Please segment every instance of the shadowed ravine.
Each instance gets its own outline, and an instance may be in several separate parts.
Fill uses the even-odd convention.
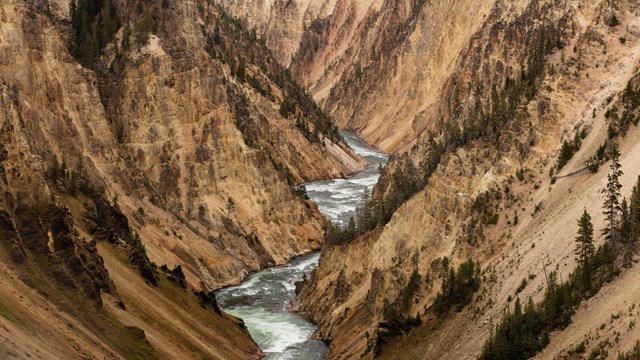
[[[304,273],[308,276],[317,265],[319,253],[313,253],[293,260],[286,266],[268,269],[251,276],[241,285],[224,289],[217,293],[218,303],[228,312],[244,320],[253,338],[267,355],[266,359],[302,359],[306,360],[321,359],[326,347],[323,342],[310,339],[317,326],[288,311],[289,305],[295,294],[295,282],[301,280]],[[337,179],[314,182],[306,184],[307,192],[310,198],[317,203],[320,210],[329,220],[343,222],[352,215],[365,189],[371,189],[379,177],[378,166],[387,162],[387,156],[377,151],[363,142],[354,133],[344,132],[342,134],[349,145],[358,153],[369,161],[369,166],[363,171],[348,179]]]

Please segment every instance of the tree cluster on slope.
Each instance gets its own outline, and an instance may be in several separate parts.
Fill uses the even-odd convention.
[[[441,289],[434,300],[433,307],[436,313],[442,315],[447,313],[452,307],[459,311],[472,301],[474,293],[480,288],[480,265],[475,263],[471,258],[459,265],[457,272],[450,264],[446,257],[442,259]]]
[[[340,244],[349,243],[357,237],[376,228],[387,224],[397,209],[423,186],[419,173],[411,159],[406,157],[396,162],[390,179],[386,176],[380,179],[372,196],[368,190],[364,192],[356,211],[356,218],[351,218],[345,227],[330,222],[325,225],[325,238],[329,244]],[[389,181],[393,182],[393,186],[386,187]]]
[[[200,27],[206,39],[206,49],[212,58],[218,59],[224,64],[228,65],[232,75],[242,83],[247,83],[259,93],[273,102],[280,102],[279,112],[282,117],[295,121],[296,126],[311,142],[321,142],[321,135],[335,143],[344,141],[331,119],[315,102],[307,91],[295,81],[290,72],[276,61],[272,54],[257,37],[255,31],[249,31],[245,23],[229,14],[223,9],[219,9],[219,15],[214,18],[207,20],[215,23],[213,31],[208,30],[205,26]],[[281,100],[274,95],[271,84],[276,85],[282,94]],[[312,130],[304,132],[304,128]]]
[[[392,302],[385,300],[383,307],[383,321],[380,321],[373,349],[376,355],[382,348],[393,337],[407,333],[413,328],[420,325],[423,322],[419,311],[415,316],[409,313],[423,282],[423,277],[419,274],[417,266],[417,254],[414,258],[415,267],[406,285],[400,291],[396,299]]]
[[[617,140],[625,136],[628,131],[631,124],[638,126],[640,119],[638,112],[640,108],[640,75],[637,75],[629,80],[620,100],[620,102],[623,108],[622,115],[619,115],[617,106],[615,105],[607,109],[604,115],[608,125],[608,138],[587,161],[586,165],[589,170],[594,173],[598,171],[601,164],[611,159],[611,155],[617,150]],[[612,100],[611,96],[608,100]]]
[[[556,172],[561,170],[569,161],[577,151],[581,148],[582,142],[587,134],[586,129],[582,129],[576,133],[573,140],[569,141],[565,140],[562,145],[559,156],[558,161],[556,165]]]
[[[117,14],[116,9],[111,0],[71,0],[70,5],[70,14],[73,33],[71,48],[71,52],[82,65],[89,68],[93,66],[95,58],[99,55],[100,51],[113,39],[120,26],[120,24]]]
[[[528,359],[542,350],[549,342],[549,335],[552,331],[564,328],[570,324],[572,316],[582,301],[595,295],[602,286],[613,279],[620,271],[617,265],[630,266],[633,257],[637,252],[640,230],[640,176],[634,188],[630,200],[621,200],[619,178],[622,174],[621,167],[618,161],[618,155],[614,153],[607,184],[603,192],[605,200],[603,205],[606,222],[602,232],[605,238],[605,243],[596,249],[594,243],[594,228],[591,221],[591,217],[585,209],[578,223],[578,231],[575,241],[575,252],[577,266],[567,282],[559,284],[556,273],[552,271],[547,280],[547,288],[542,301],[535,305],[530,297],[523,309],[520,299],[517,299],[513,310],[507,309],[485,344],[479,357],[480,360],[503,359]]]

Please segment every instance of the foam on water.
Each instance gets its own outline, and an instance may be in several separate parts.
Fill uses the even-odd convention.
[[[322,358],[327,346],[321,341],[309,339],[316,329],[315,325],[288,311],[289,304],[295,296],[295,282],[310,274],[317,265],[319,258],[319,252],[294,259],[288,265],[264,270],[251,276],[241,285],[224,289],[216,293],[218,302],[224,310],[243,319],[253,338],[267,355],[266,360],[318,360]],[[344,223],[355,212],[364,191],[370,191],[378,180],[378,166],[387,162],[387,156],[378,152],[363,142],[352,133],[342,132],[343,137],[353,150],[368,160],[370,164],[365,170],[348,179],[336,179],[309,183],[305,184],[309,196],[317,205],[321,213],[333,222]]]
[[[280,353],[292,345],[304,342],[312,335],[315,330],[315,326],[290,313],[279,313],[264,309],[252,307],[233,307],[224,310],[235,316],[243,318],[255,341],[261,346],[262,350],[268,353],[273,352]]]

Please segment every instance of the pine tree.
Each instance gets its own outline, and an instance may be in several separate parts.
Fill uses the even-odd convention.
[[[228,199],[226,207],[227,214],[227,218],[230,218],[232,212],[233,213],[235,210],[235,203],[233,199],[229,198]]]
[[[240,59],[240,60],[237,71],[237,77],[239,81],[244,82],[245,80],[246,75],[246,71],[245,66],[244,59]]]
[[[630,211],[626,197],[621,203],[620,220],[620,225],[619,232],[622,243],[631,243],[631,238],[632,228]]]
[[[355,219],[354,219],[352,215],[350,218],[346,229],[347,239],[352,240],[350,239],[354,239],[357,235],[357,232]]]
[[[70,1],[70,16],[71,20],[72,28],[74,31],[74,39],[77,39],[79,37],[81,25],[82,25],[81,20],[80,12],[78,10],[78,6],[75,0]],[[77,43],[73,45],[77,47]]]
[[[104,43],[101,44],[101,47],[105,46],[106,42],[110,41],[113,36],[117,31],[119,27],[118,20],[115,13],[115,9],[111,1],[112,0],[104,0],[101,11],[102,17],[101,21],[102,39]]]
[[[136,41],[139,49],[142,46],[147,44],[149,38],[149,34],[152,28],[152,19],[149,11],[146,11],[143,18],[135,25],[135,29]]]
[[[368,188],[365,188],[362,194],[360,199],[360,203],[357,210],[357,228],[359,233],[363,233],[367,231],[373,227],[373,212],[371,206],[371,202]]]
[[[442,281],[441,288],[441,292],[444,296],[448,296],[452,287],[454,278],[451,274],[451,270],[453,270],[449,265],[449,260],[447,257],[443,257],[441,262],[442,268],[441,277]]]
[[[621,206],[620,221],[620,227],[619,232],[621,240],[625,247],[625,250],[623,256],[623,265],[626,267],[631,267],[632,263],[633,250],[632,241],[632,225],[630,212],[628,204],[626,199],[623,199]]]
[[[68,189],[70,194],[75,197],[77,195],[78,181],[78,173],[74,171],[71,174],[69,185]]]
[[[619,152],[614,149],[612,155],[611,172],[608,176],[607,186],[601,191],[604,195],[605,199],[603,206],[606,223],[606,227],[601,230],[603,234],[615,252],[619,252],[620,248],[620,237],[618,229],[619,216],[621,209],[620,200],[620,191],[622,187],[619,181],[619,179],[622,174],[621,166],[619,162]]]
[[[620,236],[624,243],[623,265],[626,267],[632,266],[633,262],[633,258],[637,250],[640,237],[640,176],[633,189],[628,205],[626,199],[622,202],[621,211]]]
[[[595,252],[595,248],[593,242],[593,234],[594,230],[591,221],[591,217],[585,209],[583,214],[578,223],[579,228],[577,237],[576,238],[576,247],[574,252],[576,256],[576,260],[579,264],[582,271],[582,283],[585,290],[590,289],[591,285],[591,260]]]
[[[630,240],[632,244],[636,244],[640,239],[640,177],[639,175],[637,182],[633,188],[629,206],[630,208],[631,236]]]
[[[61,166],[57,156],[54,155],[53,163],[50,169],[50,176],[51,180],[55,183],[61,175]]]
[[[565,140],[561,148],[560,155],[558,160],[557,169],[558,170],[562,169],[572,157],[574,154],[575,150],[574,146]]]

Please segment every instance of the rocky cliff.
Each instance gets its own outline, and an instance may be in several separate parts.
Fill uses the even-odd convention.
[[[407,150],[418,136],[434,125],[434,115],[439,105],[436,101],[446,79],[456,70],[455,60],[492,8],[493,3],[398,1],[366,1],[338,0],[326,14],[318,13],[304,30],[295,49],[292,61],[283,62],[334,118],[341,127],[356,130],[364,139],[385,151]],[[269,46],[276,52],[287,43],[295,39],[261,25],[273,18],[288,19],[279,2],[257,8],[253,3],[222,0],[223,4],[236,16],[247,19],[268,41]],[[285,9],[311,7],[312,3],[304,1],[288,1]],[[281,21],[282,26],[288,26],[288,21]]]
[[[246,22],[247,26],[258,34],[280,62],[285,66],[296,66],[299,60],[292,61],[300,49],[301,44],[314,47],[325,54],[325,58],[318,56],[308,59],[317,67],[315,76],[320,76],[329,67],[333,60],[342,56],[357,31],[357,27],[370,10],[376,10],[380,1],[305,0],[285,1],[277,0],[261,1],[231,0],[217,0],[228,12]],[[333,28],[330,40],[326,33],[318,33],[325,25],[330,23]],[[314,36],[323,43],[315,43],[308,36]],[[312,78],[305,77],[307,84]]]
[[[541,300],[546,286],[544,272],[555,270],[566,280],[575,266],[573,251],[578,218],[585,208],[593,215],[596,229],[604,227],[601,190],[607,182],[607,161],[595,172],[588,171],[601,148],[616,146],[621,153],[623,196],[628,197],[638,177],[638,127],[631,126],[620,135],[620,118],[611,111],[637,115],[637,105],[625,105],[628,89],[635,89],[640,53],[637,2],[521,1],[517,2],[412,3],[413,7],[405,7],[405,22],[397,34],[418,30],[421,19],[429,19],[430,30],[410,39],[423,42],[441,39],[449,54],[435,59],[437,51],[411,61],[405,58],[390,75],[351,90],[359,109],[366,109],[368,103],[378,101],[378,113],[394,109],[397,103],[387,102],[376,87],[385,81],[389,99],[395,99],[394,83],[410,86],[412,79],[390,81],[421,67],[432,76],[428,86],[433,86],[418,103],[428,109],[420,118],[402,116],[399,122],[390,121],[401,144],[415,142],[405,155],[394,155],[376,190],[379,200],[388,203],[390,190],[407,185],[407,174],[414,178],[419,189],[380,227],[346,244],[325,247],[318,267],[294,306],[320,324],[318,337],[329,340],[331,358],[396,358],[400,350],[406,358],[476,358],[503,311],[517,298]],[[604,350],[611,356],[631,349],[639,336],[637,328],[629,325],[637,303],[635,291],[626,287],[638,279],[636,264],[580,306],[569,327],[553,334],[540,359],[564,356],[583,341],[587,354]],[[434,298],[441,288],[441,258],[446,257],[457,266],[470,257],[480,262],[482,285],[469,305],[444,317],[434,315]],[[561,143],[584,136],[573,158],[558,170]],[[387,2],[381,9],[393,8],[401,15],[402,2]],[[386,338],[393,326],[406,336]],[[423,323],[410,331],[412,321],[420,313]],[[353,99],[346,91],[340,99],[345,103]],[[402,124],[411,124],[417,131],[406,131]],[[453,29],[447,25],[450,18],[457,18]],[[417,124],[434,130],[427,134]],[[608,318],[612,326],[599,326]],[[363,82],[372,73],[364,71]],[[325,106],[334,104],[329,96]],[[410,77],[421,77],[417,70]],[[357,97],[361,90],[366,100]]]
[[[322,243],[321,217],[300,186],[305,181],[351,174],[364,164],[343,142],[328,118],[274,58],[242,25],[205,1],[170,2],[118,1],[37,2],[17,0],[0,5],[0,97],[1,101],[0,186],[2,190],[3,232],[3,274],[3,324],[12,328],[2,337],[2,354],[25,356],[43,351],[42,342],[55,344],[44,357],[141,357],[192,358],[200,355],[217,358],[245,358],[259,355],[259,351],[238,320],[215,312],[208,291],[241,281],[250,272],[285,262],[292,257],[319,248]],[[95,302],[101,310],[97,318],[83,319],[76,305]],[[65,212],[61,222],[51,222],[51,212]],[[47,274],[48,263],[61,264],[60,270]],[[57,336],[55,329],[68,322],[70,327]],[[40,327],[38,323],[50,313],[56,314]],[[105,334],[104,328],[113,328],[117,334]],[[19,295],[29,300],[22,304],[15,297]],[[197,299],[191,291],[201,291]]]

